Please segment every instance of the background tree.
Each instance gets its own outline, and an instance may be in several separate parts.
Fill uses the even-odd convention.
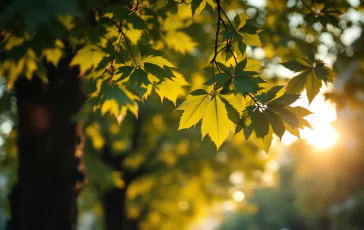
[[[120,229],[127,225],[132,229],[136,229],[140,226],[144,229],[170,229],[174,226],[187,227],[196,217],[205,213],[204,207],[227,200],[232,200],[233,192],[242,191],[228,180],[232,173],[237,172],[242,173],[247,181],[260,179],[255,175],[258,171],[263,172],[266,159],[257,157],[258,153],[256,148],[252,145],[240,145],[241,137],[237,137],[223,147],[217,156],[211,153],[215,152],[214,147],[209,143],[200,143],[200,138],[195,128],[184,132],[176,132],[178,116],[168,116],[173,105],[169,104],[160,105],[158,98],[150,98],[148,104],[141,106],[138,120],[131,116],[126,117],[124,129],[120,129],[116,121],[113,121],[112,116],[105,116],[103,122],[96,120],[85,131],[91,136],[86,144],[85,160],[89,177],[87,189],[99,195],[103,206],[104,218],[107,229]],[[101,138],[105,142],[105,146],[97,151],[94,144],[99,142]],[[243,191],[248,194],[252,190],[247,188]],[[105,178],[109,178],[109,187],[105,182]],[[107,133],[104,137],[101,133]]]

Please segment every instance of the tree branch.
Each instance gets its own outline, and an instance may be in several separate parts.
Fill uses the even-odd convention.
[[[316,12],[312,10],[312,8],[308,6],[306,2],[303,0],[301,0],[301,1],[306,8],[310,10],[310,12],[314,14],[314,15],[318,14]]]

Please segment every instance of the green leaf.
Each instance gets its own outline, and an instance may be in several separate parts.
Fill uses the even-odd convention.
[[[260,78],[256,77],[235,77],[233,81],[235,88],[235,89],[243,95],[247,94],[248,93],[256,94],[261,88],[260,89],[259,83],[262,83],[262,81]]]
[[[283,105],[281,106],[289,105],[296,101],[300,96],[299,94],[294,94],[286,93],[284,94],[280,97],[272,101],[271,101],[270,105]]]
[[[236,27],[236,29],[238,29],[244,26],[246,22],[246,14],[244,13],[241,13],[237,14],[234,18],[234,23]]]
[[[139,29],[144,30],[142,29],[147,29],[146,25],[143,19],[136,14],[137,13],[132,13],[128,18],[128,22],[130,22],[133,26],[134,29]]]
[[[160,67],[164,68],[164,66],[171,67],[176,67],[173,64],[166,59],[160,56],[157,56],[149,55],[147,56],[142,58],[142,61],[145,63],[149,63],[157,65]]]
[[[306,84],[306,79],[309,72],[310,71],[306,71],[302,73],[301,73],[290,80],[288,83],[286,90],[287,93],[301,93],[303,90]]]
[[[244,136],[246,141],[247,141],[253,132],[253,127],[250,123],[250,125],[243,127]]]
[[[316,77],[322,80],[326,83],[329,82],[333,82],[333,78],[335,74],[332,70],[325,66],[318,66],[320,67],[316,67],[314,70]]]
[[[322,83],[320,79],[316,78],[312,70],[311,73],[307,76],[306,85],[306,91],[309,102],[309,105],[315,97],[319,92],[322,85]]]
[[[257,138],[255,139],[255,143],[258,147],[262,149],[267,153],[268,153],[269,149],[270,148],[273,137],[273,132],[272,128],[269,127],[269,130],[267,135],[266,135],[262,138]]]
[[[228,74],[224,73],[220,73],[216,74],[203,84],[206,85],[212,85],[215,81],[216,89],[218,89],[224,85],[229,79],[230,81],[230,76]]]
[[[246,44],[242,41],[244,40],[239,40],[238,42],[238,46],[239,50],[243,56],[244,52],[245,54],[246,48]]]
[[[258,75],[258,73],[254,71],[237,71],[236,73],[235,71],[235,76],[238,77],[252,77]],[[265,81],[261,79],[260,78],[260,83],[265,83]]]
[[[225,108],[226,108],[229,120],[233,122],[234,123],[238,123],[240,120],[240,115],[238,111],[228,102],[225,98],[221,97],[222,102],[225,104]]]
[[[288,61],[284,63],[282,63],[282,65],[291,70],[295,72],[300,72],[306,70],[310,68],[311,67],[306,65],[302,62],[297,61],[293,60],[289,60],[291,61]]]
[[[110,65],[112,58],[112,56],[104,56],[99,63],[98,62],[96,69],[95,67],[95,71],[99,71],[104,70]]]
[[[141,98],[143,98],[143,96],[146,92],[147,90],[147,86],[148,86],[150,82],[149,82],[147,74],[144,70],[140,69],[135,69],[131,75],[130,74],[129,82],[132,88],[138,93]]]
[[[229,75],[231,74],[230,68],[223,64],[223,63],[218,62],[216,63],[219,69],[225,73]]]
[[[193,0],[191,3],[192,15],[194,16],[198,15],[203,11],[206,6],[207,1],[205,0]]]
[[[201,89],[198,89],[190,93],[191,95],[196,96],[208,94],[205,90]]]
[[[242,72],[246,66],[247,64],[247,58],[245,58],[245,59],[238,63],[235,68],[235,73],[240,72]]]
[[[195,91],[189,95],[188,95],[186,99],[176,110],[182,110],[184,111],[181,117],[178,130],[189,128],[194,125],[198,123],[202,118],[203,117],[210,102],[210,95],[205,91],[201,89]]]
[[[109,84],[105,83],[103,83],[102,88],[102,92],[106,100],[110,100],[113,99],[121,106],[122,106],[133,103],[133,102],[127,95],[124,88],[117,85],[111,86]]]
[[[117,74],[121,74],[121,75],[118,79],[114,79],[118,82],[123,80],[130,76],[131,72],[136,68],[129,66],[123,66],[119,67],[116,73]]]
[[[153,64],[149,63],[144,63],[144,67],[145,71],[151,74],[156,77],[161,81],[162,81],[165,79],[172,79],[173,75],[174,76],[172,71],[167,67],[163,68],[158,65]]]
[[[266,94],[267,96],[267,102],[268,102],[274,99],[279,91],[285,86],[279,85],[275,85],[277,86],[273,86],[272,88],[268,90]]]
[[[242,36],[245,44],[253,46],[256,46],[261,47],[261,43],[260,38],[258,34],[254,34],[244,33],[239,32]]]
[[[259,138],[263,138],[268,134],[269,130],[269,122],[265,114],[257,109],[254,111],[253,111],[250,117],[252,122],[251,125],[255,132],[257,137]]]
[[[255,96],[257,100],[264,104],[267,102],[267,93],[263,92],[260,94]]]
[[[230,131],[234,131],[234,124],[229,120],[227,111],[225,105],[222,101],[219,95],[216,95],[211,101],[208,106],[203,117],[201,128],[202,134],[202,138],[208,134],[210,138],[215,144],[218,150],[221,145],[226,139]]]
[[[229,119],[236,124],[238,124],[239,123],[242,112],[244,109],[244,100],[241,95],[238,94],[236,95],[232,93],[230,94],[223,95],[221,94],[219,95],[221,99],[225,104],[228,114]]]
[[[271,126],[272,126],[273,130],[277,135],[280,139],[281,139],[285,131],[284,123],[283,122],[279,115],[271,111],[267,110],[264,111],[264,112],[268,119]]]
[[[271,110],[278,113],[278,114],[284,122],[288,124],[288,125],[294,129],[298,127],[299,121],[297,117],[294,113],[283,107],[278,107],[279,106],[275,107],[270,107],[269,110]]]
[[[239,27],[239,31],[243,33],[251,34],[255,34],[259,33],[259,31],[260,29],[255,26],[251,25],[253,24],[252,20],[253,21],[252,19],[248,19],[247,22],[251,21],[250,22],[249,26],[248,24],[243,25],[245,26],[240,28]]]
[[[314,52],[311,47],[307,47],[304,51],[305,52],[308,59],[310,63],[313,63],[315,60],[315,56]]]

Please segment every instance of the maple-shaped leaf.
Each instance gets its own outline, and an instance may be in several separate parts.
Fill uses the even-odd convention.
[[[238,124],[240,120],[242,113],[245,107],[244,102],[244,98],[239,94],[229,93],[231,94],[225,94],[225,95],[220,92],[219,96],[224,103],[228,114],[229,119],[236,124]]]
[[[286,91],[289,93],[301,93],[306,87],[306,93],[310,104],[319,92],[322,85],[321,81],[328,82],[333,82],[334,72],[326,66],[322,61],[317,59],[315,61],[312,56],[309,59],[303,58],[299,60],[282,63],[282,65],[291,70],[300,74],[291,79],[288,83]]]
[[[176,67],[173,64],[163,57],[161,56],[157,56],[149,55],[147,56],[142,58],[142,62],[145,63],[149,63],[157,65],[163,68],[164,66],[171,67]]]
[[[258,34],[260,31],[259,29],[251,25],[247,25],[245,22],[243,17],[241,17],[239,22],[243,25],[236,31],[239,32],[235,35],[240,39],[238,40],[242,40],[246,45],[256,46],[260,47],[261,46],[261,42]],[[246,17],[245,20],[246,22]],[[245,23],[241,23],[242,22],[243,22]]]
[[[172,48],[173,49],[178,52],[183,53],[181,54],[191,53],[193,50],[197,45],[197,44],[190,36],[183,32],[179,31],[170,31],[166,33],[166,34],[163,38],[168,47]]]
[[[230,80],[230,76],[226,73],[218,73],[213,76],[207,81],[203,84],[206,85],[213,85],[215,82],[215,86],[217,90],[218,89],[228,82]]]
[[[185,95],[185,91],[186,91],[183,87],[183,86],[187,86],[189,83],[184,79],[182,75],[178,73],[173,73],[176,75],[171,79],[167,79],[161,82],[156,89],[157,94],[160,96],[162,103],[164,98],[166,98],[171,101],[175,104],[178,97],[183,96]]]
[[[171,70],[168,66],[161,67],[158,65],[153,64],[149,63],[144,63],[144,70],[148,73],[148,77],[150,74],[152,75],[158,79],[158,81],[162,81],[166,79],[172,79],[174,76],[173,72]]]
[[[241,93],[243,96],[247,94],[248,93],[256,94],[261,88],[259,85],[260,83],[264,83],[264,79],[263,81],[260,77],[246,76],[237,76],[233,79],[233,83],[235,87],[235,90]]]
[[[200,14],[205,8],[207,4],[208,3],[213,9],[215,8],[217,4],[212,0],[194,0],[189,4],[191,4],[192,14],[194,16],[196,16]]]
[[[210,102],[210,95],[205,91],[200,89],[193,92],[189,95],[188,95],[186,99],[176,110],[182,110],[184,111],[181,117],[179,125],[179,130],[192,127],[194,125],[198,123],[203,117],[208,106]]]
[[[228,113],[224,104],[219,95],[215,95],[212,99],[207,108],[203,117],[201,128],[202,134],[202,138],[207,135],[209,135],[210,139],[214,142],[218,150],[228,136],[229,132],[233,131],[235,127],[234,126],[233,122],[230,121],[228,117]]]
[[[306,88],[307,96],[310,104],[312,101],[319,92],[321,88],[322,84],[321,80],[315,76],[314,72],[313,70],[309,72],[309,73],[306,77]]]
[[[236,29],[238,29],[244,26],[246,22],[246,14],[244,13],[241,13],[237,14],[234,18],[234,23],[236,27]]]
[[[274,134],[275,132],[280,139],[281,139],[285,131],[285,127],[283,122],[280,116],[276,113],[269,110],[265,110],[264,113],[266,116],[274,132]]]
[[[132,74],[131,74],[128,82],[129,82],[131,86],[139,95],[142,99],[147,90],[147,86],[150,84],[147,73],[144,70],[140,69],[135,69]]]
[[[83,74],[89,69],[94,66],[97,66],[98,64],[102,59],[104,54],[96,46],[92,45],[87,45],[77,51],[76,55],[73,58],[70,64],[72,66],[79,65],[81,74]]]
[[[252,122],[251,125],[256,134],[256,137],[259,138],[263,138],[268,134],[269,130],[269,122],[265,114],[258,109],[256,109],[251,113],[250,117]]]
[[[268,133],[262,138],[258,138],[256,135],[254,139],[255,140],[255,144],[261,149],[263,149],[267,154],[268,152],[270,147],[273,139],[273,131],[272,127],[269,126]]]

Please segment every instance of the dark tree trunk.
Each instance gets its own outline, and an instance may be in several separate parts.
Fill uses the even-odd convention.
[[[152,160],[146,159],[142,166],[137,170],[128,170],[122,167],[122,163],[126,155],[113,154],[107,144],[104,146],[103,157],[104,162],[114,169],[122,173],[125,184],[125,188],[113,188],[105,192],[102,196],[102,200],[104,209],[105,230],[139,230],[139,219],[132,219],[128,218],[127,213],[127,198],[126,194],[128,186],[134,181],[138,178],[144,175],[149,173],[148,169],[146,164]],[[134,132],[131,138],[132,142],[131,148],[129,154],[133,154],[140,144],[141,140],[143,139],[142,132],[142,116],[143,112],[139,111],[139,119],[135,121]],[[150,152],[146,157],[151,157],[155,156],[155,152]],[[141,215],[145,214],[142,211]],[[158,142],[158,146],[161,144]]]
[[[104,212],[105,230],[129,230],[127,221],[126,210],[127,212],[126,205],[126,189],[114,188],[102,194],[102,200],[104,208]]]
[[[126,185],[124,188],[117,188],[115,187],[103,193],[101,197],[104,209],[104,218],[105,230],[128,230],[127,211]],[[104,148],[102,157],[103,157],[104,162],[116,170],[120,170],[120,166],[124,156],[112,155],[107,143]]]
[[[9,196],[11,208],[11,218],[8,223],[8,230],[71,230],[76,228],[77,208],[76,200],[80,187],[79,181],[83,181],[83,174],[79,171],[80,157],[74,155],[79,141],[76,130],[76,124],[72,119],[81,106],[84,100],[80,84],[79,71],[75,68],[69,68],[69,58],[61,60],[57,68],[47,65],[49,84],[44,84],[35,76],[31,81],[21,78],[15,85],[19,117],[18,128],[18,154],[19,158],[18,181]]]

